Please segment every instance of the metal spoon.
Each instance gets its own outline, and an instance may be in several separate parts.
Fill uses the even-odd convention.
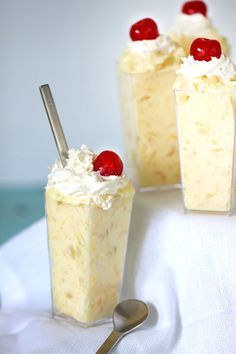
[[[123,336],[130,332],[134,329],[141,325],[146,319],[148,315],[148,309],[147,305],[143,302],[139,300],[135,299],[130,299],[122,302],[117,305],[113,313],[113,330],[102,345],[95,354],[105,354],[109,352],[109,350],[113,348]]]
[[[48,84],[46,84],[39,87],[39,88],[42,98],[48,117],[51,128],[59,154],[63,168],[66,164],[66,160],[68,156],[68,147],[60,121],[55,104],[53,98],[50,88]]]

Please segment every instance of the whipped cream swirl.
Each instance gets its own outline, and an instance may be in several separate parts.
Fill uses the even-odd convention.
[[[128,49],[131,53],[144,56],[153,52],[157,52],[165,54],[169,54],[173,52],[176,48],[176,45],[169,36],[164,35],[160,35],[160,36],[153,40],[149,40],[131,41],[127,46],[127,51]]]
[[[65,195],[73,195],[77,197],[82,196],[88,196],[92,198],[95,203],[105,209],[111,208],[112,202],[112,198],[117,192],[121,188],[125,187],[128,183],[128,179],[124,173],[120,176],[111,175],[106,177],[101,175],[93,170],[93,161],[96,156],[93,151],[88,148],[83,144],[79,150],[70,149],[69,152],[67,162],[64,168],[59,160],[56,161],[53,166],[51,172],[48,177],[48,181],[47,188],[54,188]]]
[[[234,78],[236,74],[235,67],[230,58],[223,55],[219,58],[214,57],[209,61],[199,61],[194,59],[192,55],[182,59],[183,63],[181,64],[179,69],[177,70],[177,74],[183,75],[185,77],[189,79],[199,78],[204,76],[209,77],[217,77],[225,81],[229,80]]]
[[[197,13],[192,15],[182,14],[178,15],[171,29],[171,33],[183,34],[186,36],[198,36],[198,37],[202,36],[206,36],[211,33],[215,30],[210,19],[201,14]]]

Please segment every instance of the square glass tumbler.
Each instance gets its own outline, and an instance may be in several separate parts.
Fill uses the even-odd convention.
[[[123,120],[126,153],[130,175],[137,188],[143,190],[148,189],[171,188],[180,185],[180,171],[178,149],[176,121],[173,92],[173,86],[176,76],[175,69],[166,71],[149,71],[141,73],[131,73],[123,72],[118,67],[118,79],[121,108]]]
[[[215,91],[206,90],[201,92],[197,91],[185,90],[175,91],[176,101],[178,133],[181,169],[182,188],[183,194],[184,206],[186,210],[231,214],[235,208],[236,200],[236,181],[235,164],[236,160],[235,147],[235,141],[236,91],[219,90]]]
[[[105,210],[93,203],[87,204],[82,201],[78,203],[69,203],[52,190],[46,190],[46,205],[51,276],[53,315],[75,320],[81,325],[86,327],[109,320],[115,307],[119,300],[124,268],[129,226],[132,205],[133,193],[115,197],[110,208]]]

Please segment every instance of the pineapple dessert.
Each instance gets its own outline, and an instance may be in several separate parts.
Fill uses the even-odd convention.
[[[222,54],[220,42],[210,39],[198,38],[191,44],[190,54],[187,58],[183,58],[183,62],[178,72],[175,86],[179,141],[182,183],[184,203],[186,210],[207,211],[211,212],[232,213],[235,207],[235,189],[236,183],[235,164],[236,160],[235,146],[236,90],[236,74],[235,67],[229,57]]]
[[[114,308],[119,300],[125,261],[126,250],[134,189],[123,171],[123,163],[117,154],[111,151],[104,151],[97,155],[83,144],[80,150],[70,149],[66,165],[62,168],[61,161],[56,161],[48,177],[48,183],[46,187],[46,210],[47,216],[49,248],[51,264],[51,277],[54,314],[75,320],[85,327],[91,325],[99,321],[103,321],[111,317]]]
[[[213,24],[211,20],[208,16],[208,9],[206,3],[203,1],[186,1],[182,6],[181,13],[176,18],[171,29],[170,34],[171,38],[178,43],[185,49],[186,53],[189,53],[190,46],[193,40],[199,37],[203,37],[218,40],[221,44],[223,51],[226,55],[229,55],[230,50],[228,42],[226,38],[222,36]]]
[[[118,70],[119,88],[121,108],[123,119],[126,152],[131,176],[138,189],[144,189],[170,187],[178,185],[180,181],[180,172],[178,150],[176,122],[173,94],[173,87],[176,77],[176,70],[179,66],[181,62],[181,57],[185,55],[184,50],[169,37],[159,33],[157,24],[153,19],[145,18],[132,25],[130,29],[130,41],[120,58],[118,64]]]

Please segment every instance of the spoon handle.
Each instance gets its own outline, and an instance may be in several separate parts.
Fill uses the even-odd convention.
[[[68,158],[68,147],[60,121],[55,104],[53,98],[50,88],[48,84],[46,84],[39,87],[42,98],[48,117],[55,141],[59,154],[63,167],[64,167],[66,163],[66,159]]]
[[[111,333],[104,342],[95,354],[105,354],[109,352],[109,350],[113,348],[121,338],[123,335],[124,334],[117,331],[112,331]]]

